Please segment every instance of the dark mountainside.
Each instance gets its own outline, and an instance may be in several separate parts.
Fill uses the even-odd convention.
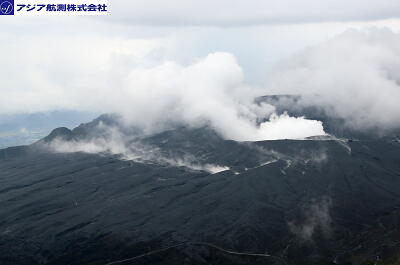
[[[132,160],[106,153],[92,154],[80,152],[56,153],[45,147],[56,139],[71,142],[109,136],[103,125],[121,127],[114,115],[103,115],[91,123],[83,124],[72,131],[66,128],[55,129],[50,135],[33,145],[8,148],[0,151],[0,264],[103,264],[132,257],[185,242],[185,244],[120,264],[253,264],[366,264],[400,264],[400,143],[394,134],[380,138],[359,133],[340,127],[338,120],[328,117],[321,117],[328,132],[342,138],[326,137],[315,137],[305,140],[287,140],[248,142],[224,140],[209,128],[191,128],[181,127],[144,137],[138,129],[120,128],[124,135],[134,136],[124,142],[134,150],[139,146],[146,156]],[[193,242],[204,242],[237,252],[265,253],[275,255],[271,257],[240,256],[227,253],[210,246]],[[221,166],[227,169],[213,174],[203,165]],[[292,113],[300,110],[288,110]]]

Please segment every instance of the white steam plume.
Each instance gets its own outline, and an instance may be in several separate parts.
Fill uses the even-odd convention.
[[[113,112],[120,113],[127,123],[138,125],[147,130],[152,130],[161,128],[167,124],[180,123],[193,126],[210,125],[226,138],[237,140],[255,140],[304,138],[308,136],[325,134],[321,121],[308,120],[303,117],[294,118],[285,114],[278,116],[274,114],[275,108],[268,104],[255,104],[253,100],[258,91],[246,85],[241,67],[237,63],[235,57],[227,53],[213,53],[189,66],[183,66],[170,61],[157,66],[133,68],[120,81],[113,94],[107,96],[107,108]],[[259,121],[270,117],[270,121],[259,124]]]
[[[130,160],[142,163],[154,163],[164,165],[180,167],[186,167],[193,170],[206,171],[213,174],[231,169],[229,167],[217,164],[203,163],[199,163],[197,158],[190,154],[186,154],[178,156],[164,155],[159,148],[149,145],[145,145],[136,141],[133,139],[127,139],[127,136],[119,131],[116,127],[111,127],[101,124],[98,125],[107,132],[107,137],[98,137],[89,139],[77,140],[71,140],[67,141],[60,138],[54,138],[51,142],[43,144],[43,147],[48,148],[53,152],[66,153],[81,152],[95,154],[101,153],[108,154],[117,155],[124,160]]]

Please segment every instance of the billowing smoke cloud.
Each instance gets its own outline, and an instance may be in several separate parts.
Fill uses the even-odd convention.
[[[321,122],[300,117],[291,117],[285,114],[279,116],[274,113],[275,108],[270,104],[254,104],[254,97],[258,91],[246,85],[241,67],[237,64],[235,57],[227,53],[214,53],[188,66],[183,66],[173,62],[168,62],[151,67],[141,67],[130,69],[125,76],[120,77],[118,84],[113,90],[113,94],[107,96],[107,109],[121,114],[126,123],[142,127],[146,132],[175,123],[194,126],[209,125],[226,138],[238,140],[258,140],[292,138],[302,138],[313,135],[325,135]],[[268,121],[259,123],[269,117]]]
[[[348,127],[364,130],[369,129],[389,130],[400,126],[400,35],[386,29],[371,29],[366,31],[349,30],[338,36],[315,47],[310,48],[286,61],[269,77],[268,88],[270,92],[296,94],[300,94],[304,96],[301,103],[305,105],[313,104],[322,107],[329,115],[345,119]]]

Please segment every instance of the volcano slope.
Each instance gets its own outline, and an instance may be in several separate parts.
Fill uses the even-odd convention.
[[[71,142],[90,131],[94,124],[83,125],[72,131],[65,128],[57,129],[41,142],[32,145],[8,148],[0,151],[0,264],[102,264],[125,259],[177,244],[184,244],[119,264],[380,264],[400,264],[400,143],[391,139],[341,140],[326,137],[302,140],[286,140],[247,142],[224,140],[208,128],[178,128],[128,142],[134,151],[138,145],[150,147],[143,153],[153,153],[151,157],[130,159],[125,156],[103,152],[93,154],[82,152],[54,152],[45,146],[56,139]],[[271,254],[271,257],[233,255],[209,245],[192,242],[208,243],[231,251]]]

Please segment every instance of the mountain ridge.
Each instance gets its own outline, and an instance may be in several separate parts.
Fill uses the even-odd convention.
[[[270,254],[280,257],[288,264],[304,265],[309,264],[397,264],[400,260],[399,252],[400,230],[400,142],[386,138],[350,139],[338,139],[334,136],[316,137],[299,140],[277,140],[250,142],[240,142],[224,139],[209,127],[191,128],[181,126],[167,131],[124,139],[125,152],[131,152],[132,157],[110,152],[56,151],[48,147],[57,138],[67,143],[93,140],[93,136],[110,137],[106,131],[96,130],[103,118],[99,118],[92,123],[84,124],[73,130],[65,128],[55,130],[46,138],[29,146],[14,147],[0,150],[0,216],[0,258],[1,264],[102,264],[131,257],[184,242],[207,242],[232,251]],[[206,246],[183,245],[136,261],[140,264],[282,264],[281,260],[258,257],[243,257],[227,254]],[[214,172],[209,168],[218,167]]]

